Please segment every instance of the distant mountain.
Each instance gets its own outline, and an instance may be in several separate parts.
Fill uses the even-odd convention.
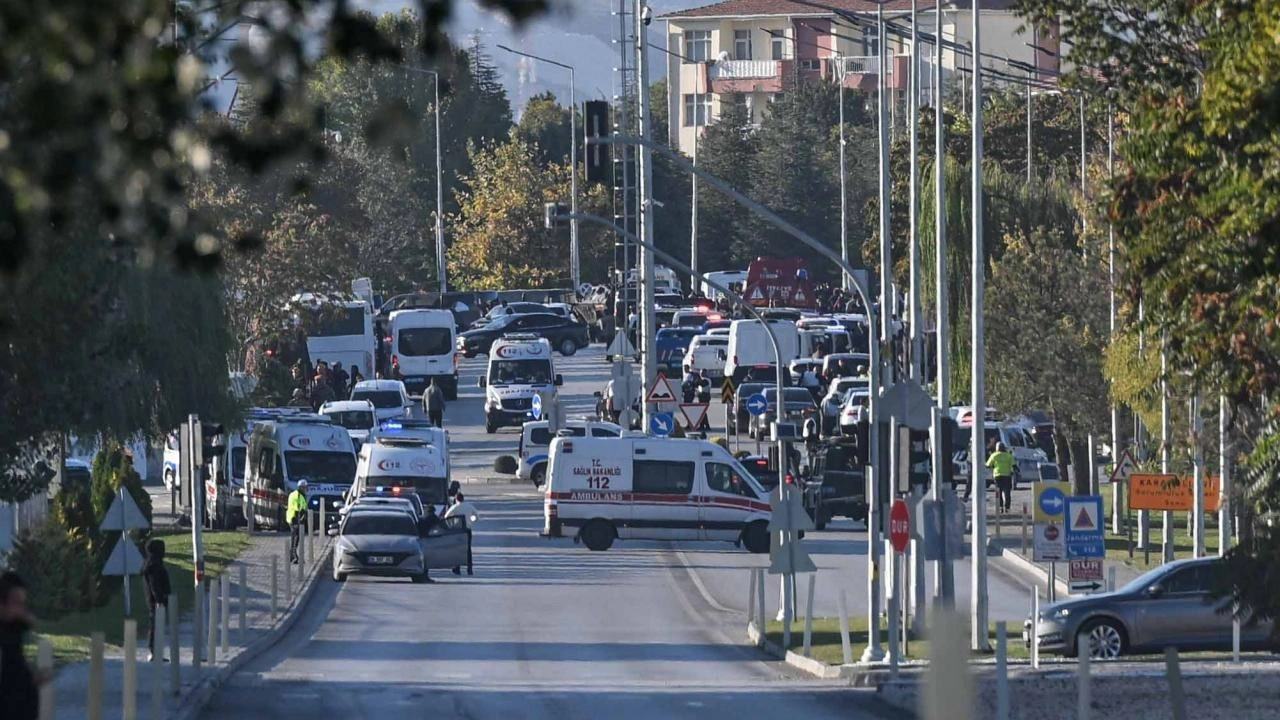
[[[470,45],[470,37],[477,34],[503,78],[514,109],[518,112],[528,97],[550,89],[565,103],[568,99],[568,72],[558,67],[529,61],[496,48],[498,44],[563,62],[575,68],[577,100],[612,98],[614,82],[613,69],[617,64],[617,48],[612,42],[618,31],[618,18],[611,13],[618,0],[558,0],[558,10],[518,30],[498,13],[484,10],[473,0],[457,0],[450,33],[458,45]],[[710,4],[714,0],[649,0],[655,17],[674,11]],[[415,3],[399,0],[360,0],[359,4],[376,13],[396,12]],[[650,58],[651,79],[656,80],[665,76],[666,62],[662,52],[654,50]],[[664,23],[655,22],[650,29],[650,42],[660,47],[666,46],[662,31]]]

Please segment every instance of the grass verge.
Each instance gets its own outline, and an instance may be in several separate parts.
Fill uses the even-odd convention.
[[[139,648],[145,645],[149,611],[145,599],[145,587],[140,577],[132,576],[131,615],[125,616],[123,589],[115,593],[106,604],[88,611],[69,614],[55,620],[39,621],[36,628],[37,634],[49,640],[53,648],[55,666],[87,659],[90,653],[90,634],[103,631],[107,646],[118,648],[123,642],[123,625],[128,616],[137,620]],[[178,596],[179,607],[184,616],[189,614],[193,605],[194,589],[194,568],[191,533],[153,534],[166,543],[166,564],[174,593]],[[207,578],[219,576],[251,543],[249,534],[233,531],[205,531],[202,536],[205,556],[205,574]],[[34,636],[27,650],[34,657]]]
[[[838,618],[815,618],[813,622],[811,656],[815,659],[831,665],[839,665],[844,661]],[[850,638],[854,661],[860,657],[863,650],[868,644],[867,617],[850,617]],[[1021,627],[1011,623],[1007,625],[1008,638],[1007,642],[1008,658],[1029,658],[1029,651],[1024,645],[1021,638]],[[928,659],[930,652],[930,642],[926,639],[918,639],[913,636],[908,638],[905,658],[919,660]],[[792,628],[790,651],[801,653],[803,649],[803,622],[794,622]],[[767,625],[767,639],[781,648],[783,623],[778,621],[770,621]],[[989,637],[992,648],[996,646],[997,624],[991,623]],[[881,622],[882,644],[887,636],[887,624]],[[991,656],[991,653],[974,653],[975,657]]]

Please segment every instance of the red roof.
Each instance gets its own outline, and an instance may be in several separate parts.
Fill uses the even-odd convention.
[[[837,11],[874,13],[879,5],[872,0],[723,0],[717,3],[662,15],[661,19],[731,17],[768,16],[832,15]],[[912,0],[885,0],[884,9],[891,12],[910,11]],[[983,0],[979,8],[989,10],[1008,10],[1012,4],[1011,0]],[[943,5],[949,9],[971,7],[971,0],[950,0]],[[929,0],[918,0],[918,9],[923,12],[930,12],[935,4]]]

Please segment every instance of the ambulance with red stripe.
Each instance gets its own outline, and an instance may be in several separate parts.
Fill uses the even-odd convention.
[[[356,455],[353,442],[346,429],[332,423],[327,416],[306,412],[296,412],[256,422],[249,437],[245,477],[246,515],[252,514],[255,527],[285,528],[285,502],[300,480],[307,480],[308,508],[317,515],[323,502],[329,523],[337,522],[344,498],[353,483],[356,471]]]
[[[619,438],[559,437],[552,440],[544,503],[544,536],[552,537],[571,536],[592,551],[608,550],[615,540],[720,540],[734,543],[754,553],[769,552],[768,524],[772,513],[768,494],[751,474],[721,446],[705,440],[628,436]]]

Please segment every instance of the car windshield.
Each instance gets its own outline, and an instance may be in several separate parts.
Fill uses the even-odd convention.
[[[416,524],[411,517],[404,515],[398,515],[379,513],[353,513],[348,516],[342,527],[342,535],[403,535],[414,536],[418,535]]]
[[[513,360],[495,360],[490,364],[489,381],[490,385],[529,384],[547,384],[551,382],[550,363],[544,359],[517,359]]]
[[[370,479],[380,486],[413,488],[423,504],[441,505],[446,503],[448,499],[447,487],[448,483],[445,477],[427,476],[378,476]]]
[[[394,390],[356,390],[352,396],[352,400],[366,400],[371,402],[375,408],[382,409],[399,408],[403,407],[401,394]]]
[[[349,430],[368,430],[374,427],[375,423],[374,413],[366,410],[354,410],[350,411],[331,411],[324,414],[335,424]]]
[[[353,483],[356,467],[356,460],[353,453],[341,452],[288,451],[284,454],[286,468],[289,478],[294,482],[304,479],[313,484],[349,484]]]
[[[813,398],[809,391],[802,388],[784,388],[784,401],[790,405],[798,404],[813,405]],[[764,394],[767,402],[771,403],[775,402],[777,397],[776,388],[766,388]]]
[[[401,355],[413,357],[451,354],[454,349],[452,343],[452,333],[449,328],[435,327],[409,328],[400,330],[398,340],[399,351]]]
[[[243,446],[236,446],[231,451],[230,470],[233,478],[239,480],[243,480],[245,468],[247,448]]]

